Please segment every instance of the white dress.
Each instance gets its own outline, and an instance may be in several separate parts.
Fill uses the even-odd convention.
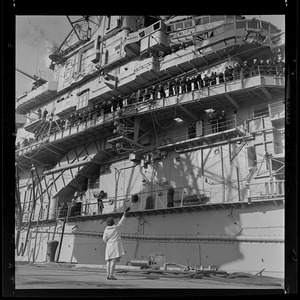
[[[118,258],[125,254],[120,234],[120,227],[124,224],[126,217],[125,219],[124,214],[117,225],[107,226],[104,231],[103,238],[103,240],[106,244],[105,256],[105,260],[109,260],[114,258]]]

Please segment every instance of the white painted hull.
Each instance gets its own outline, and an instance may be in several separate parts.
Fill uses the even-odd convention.
[[[284,213],[283,204],[265,203],[258,202],[244,208],[222,209],[146,216],[140,219],[136,217],[129,217],[126,222],[122,231],[123,242],[126,254],[121,259],[120,264],[124,265],[134,259],[139,259],[161,253],[164,257],[164,262],[172,262],[191,266],[202,265],[203,267],[214,266],[220,269],[232,272],[240,271],[244,272],[257,273],[263,270],[264,275],[279,277],[283,277],[284,271]],[[102,234],[106,224],[96,216],[94,220],[69,222],[66,226],[59,258],[59,262],[69,262],[81,264],[105,264],[104,255],[106,246],[102,240]],[[30,244],[25,256],[21,257],[16,256],[16,260],[41,262],[46,261],[47,251],[45,240],[52,240],[54,225],[40,226],[36,235],[36,229],[32,229]],[[62,231],[58,230],[54,239],[60,241]],[[35,240],[39,246],[34,248]],[[24,239],[23,234],[20,241]],[[78,226],[72,230],[75,225]]]

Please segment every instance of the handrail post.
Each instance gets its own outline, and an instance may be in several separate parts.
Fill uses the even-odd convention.
[[[181,199],[181,203],[180,205],[182,208],[183,204],[183,199],[184,187],[182,190]]]
[[[268,104],[268,109],[269,117],[273,116],[272,115],[271,106],[272,105]]]

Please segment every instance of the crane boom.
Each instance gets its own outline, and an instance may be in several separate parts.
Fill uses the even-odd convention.
[[[29,74],[24,71],[20,70],[21,69],[16,68],[16,72],[17,71],[26,76],[34,81],[33,84],[33,85],[35,88],[47,82],[48,81],[44,79],[35,75],[33,75],[33,76]]]
[[[17,71],[31,79],[35,81],[36,81],[37,78],[21,70],[17,68],[16,67],[16,71]]]

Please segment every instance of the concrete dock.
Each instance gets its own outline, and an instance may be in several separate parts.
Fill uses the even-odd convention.
[[[190,277],[181,278],[162,276],[159,274],[146,274],[143,272],[137,272],[129,268],[124,270],[120,265],[115,272],[115,276],[118,280],[107,280],[105,266],[82,265],[78,265],[63,263],[16,263],[15,268],[15,295],[31,295],[31,292],[37,295],[42,294],[46,291],[50,291],[48,295],[54,294],[63,296],[67,294],[64,290],[70,291],[76,295],[80,295],[83,289],[87,295],[88,290],[104,290],[98,295],[111,295],[111,293],[116,294],[117,290],[123,294],[134,295],[138,290],[142,293],[146,290],[151,290],[150,295],[159,291],[158,295],[163,295],[165,291],[168,293],[175,289],[177,295],[184,293],[187,295],[191,293],[196,295],[212,291],[217,292],[223,290],[234,291],[239,294],[252,293],[263,293],[267,290],[273,294],[282,294],[284,287],[282,279],[262,277],[265,278],[261,281],[246,280],[246,277],[239,280],[223,280],[216,278],[188,278]]]

